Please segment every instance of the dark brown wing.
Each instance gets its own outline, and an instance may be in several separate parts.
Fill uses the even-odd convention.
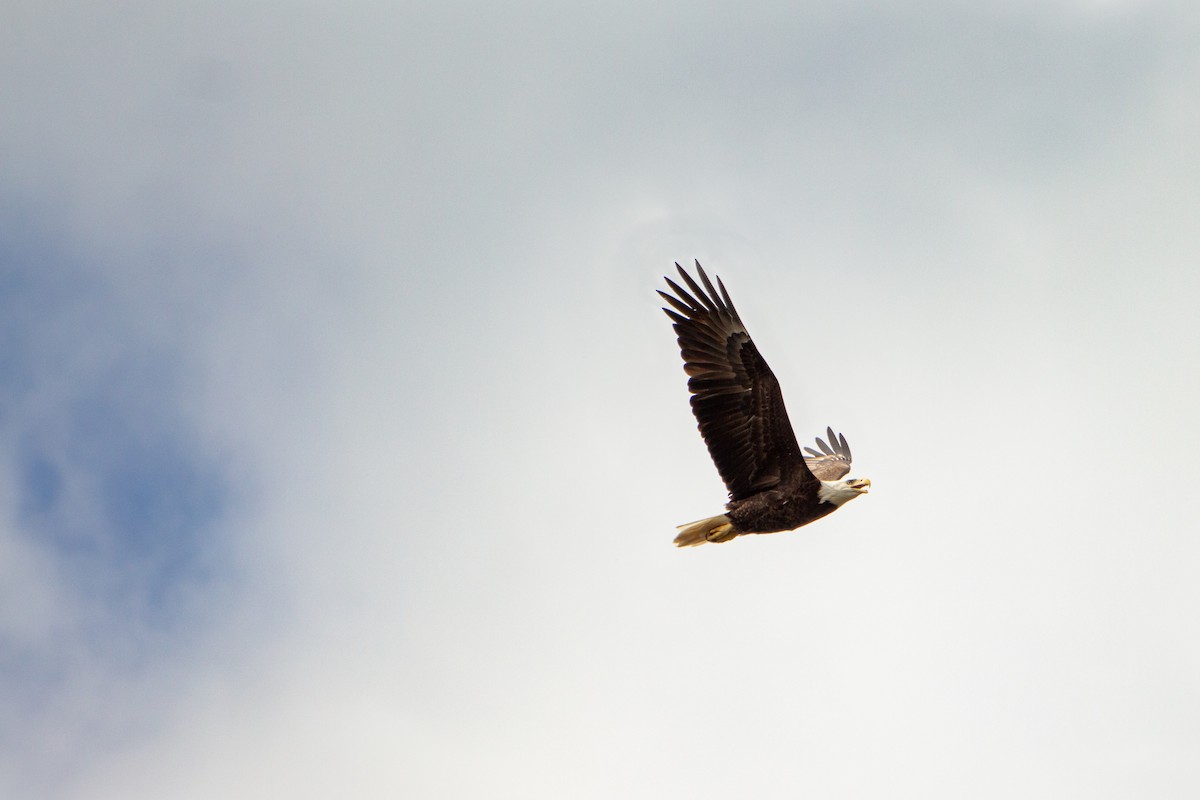
[[[818,483],[805,463],[787,415],[779,384],[749,336],[721,281],[717,279],[719,294],[698,262],[696,266],[703,288],[679,265],[675,265],[691,293],[666,277],[673,294],[658,292],[672,307],[663,309],[673,321],[689,381],[692,408],[711,456],[733,500],[744,499],[799,474],[803,482]]]

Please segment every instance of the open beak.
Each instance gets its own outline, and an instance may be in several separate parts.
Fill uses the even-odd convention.
[[[866,494],[871,484],[870,479],[857,479],[850,482],[850,487],[861,493]]]

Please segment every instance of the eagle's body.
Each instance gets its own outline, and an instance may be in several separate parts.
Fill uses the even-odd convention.
[[[810,493],[801,479],[794,479],[775,488],[757,493],[743,500],[731,500],[726,507],[726,515],[740,533],[768,533],[797,529],[836,510],[837,505],[820,500],[816,493]]]
[[[743,534],[792,530],[827,515],[866,490],[870,482],[864,479],[843,480],[850,468],[851,455],[845,439],[828,429],[829,444],[818,438],[819,452],[808,447],[809,457],[803,455],[791,427],[776,378],[758,352],[719,278],[719,294],[697,261],[696,266],[704,288],[676,264],[691,293],[669,279],[665,280],[675,295],[658,292],[674,309],[663,308],[674,324],[685,365],[693,412],[712,458],[730,494],[725,514],[678,527],[677,546],[727,541]]]

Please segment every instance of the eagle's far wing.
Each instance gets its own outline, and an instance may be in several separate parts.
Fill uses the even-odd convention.
[[[850,471],[852,462],[851,452],[844,435],[834,433],[831,427],[827,427],[828,444],[818,436],[815,441],[821,451],[808,447],[803,448],[810,455],[805,457],[805,461],[810,470],[821,480],[830,481],[837,480],[843,477]]]
[[[742,499],[778,484],[800,470],[808,481],[817,482],[806,465],[788,418],[778,381],[757,350],[718,277],[719,294],[698,262],[696,266],[703,288],[680,266],[675,264],[690,293],[668,278],[664,279],[675,294],[658,291],[671,307],[663,309],[674,323],[687,375],[693,412],[711,456],[733,500]]]

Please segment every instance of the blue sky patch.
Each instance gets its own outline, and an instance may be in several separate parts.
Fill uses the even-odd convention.
[[[169,627],[176,611],[176,589],[205,581],[220,561],[221,544],[214,525],[222,512],[225,493],[220,469],[200,449],[189,421],[179,412],[179,378],[187,368],[178,355],[133,330],[111,290],[92,276],[106,271],[77,265],[46,242],[11,236],[0,240],[0,286],[7,288],[0,300],[4,349],[0,381],[5,439],[14,445],[8,455],[19,482],[17,508],[22,534],[53,552],[83,602],[112,607],[121,617]]]

